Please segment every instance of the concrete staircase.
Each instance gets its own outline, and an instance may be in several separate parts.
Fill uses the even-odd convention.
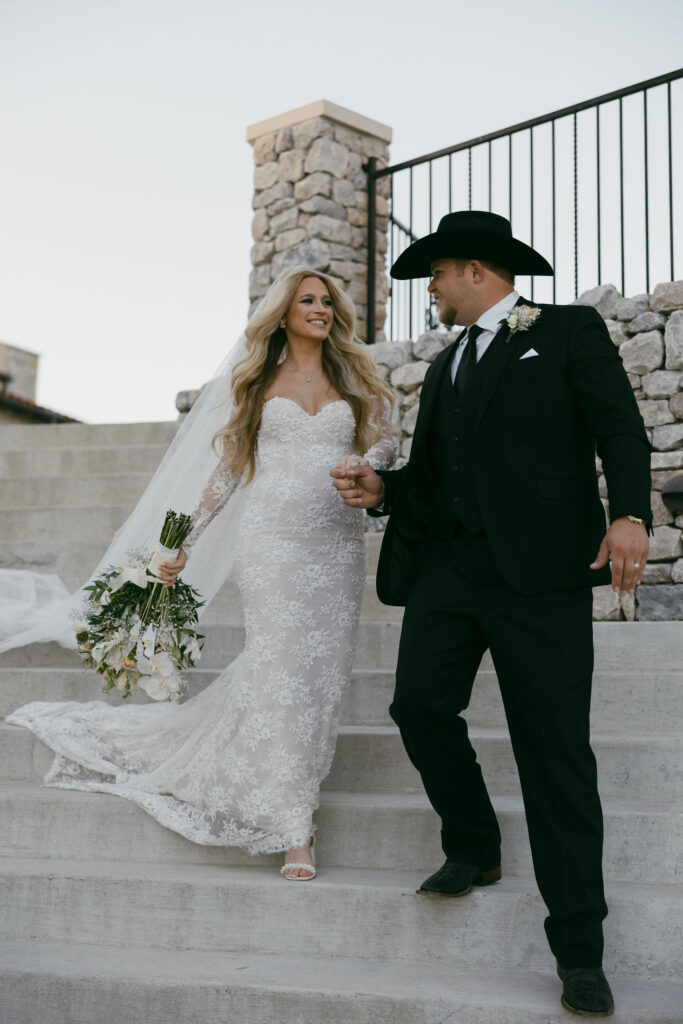
[[[235,850],[199,847],[162,828],[137,807],[113,796],[44,789],[39,784],[52,756],[29,732],[0,723],[0,1021],[4,1024],[338,1024],[554,1024],[573,1019],[559,1004],[560,989],[541,925],[545,912],[534,883],[517,777],[491,663],[483,662],[469,715],[474,740],[499,814],[504,838],[502,883],[458,901],[427,901],[413,895],[423,877],[441,863],[437,823],[388,715],[401,614],[380,605],[373,592],[379,535],[367,535],[368,576],[358,650],[334,766],[323,787],[316,852],[321,874],[313,884],[287,884],[277,873],[278,858],[250,857]],[[683,1020],[683,896],[680,890],[683,815],[680,716],[683,705],[683,623],[598,623],[593,725],[606,820],[605,868],[609,903],[606,963],[618,1006],[616,1020],[630,1024],[674,1024]],[[174,430],[171,424],[4,427],[0,431],[0,565],[58,572],[72,587],[83,580],[142,490]],[[75,655],[49,643],[0,654],[0,718],[32,699],[87,700],[101,697],[99,679],[81,668]],[[207,613],[207,645],[191,686],[198,691],[239,651],[242,641],[241,611],[234,586],[226,584]]]

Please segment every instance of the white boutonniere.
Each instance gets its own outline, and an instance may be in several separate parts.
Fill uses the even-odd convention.
[[[506,323],[512,336],[518,331],[528,331],[534,324],[541,315],[542,310],[537,307],[523,305],[514,307],[506,319],[500,321],[501,324]]]

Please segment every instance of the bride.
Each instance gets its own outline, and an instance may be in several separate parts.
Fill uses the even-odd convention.
[[[159,575],[169,587],[185,567],[192,582],[193,562],[210,564],[222,580],[233,563],[245,610],[246,648],[207,688],[185,703],[114,707],[102,702],[33,702],[12,713],[6,722],[29,728],[58,755],[45,781],[48,785],[113,793],[135,802],[159,822],[196,843],[242,847],[252,853],[285,852],[284,876],[296,881],[314,878],[312,816],[319,803],[319,786],[331,767],[343,693],[350,676],[365,573],[364,512],[346,507],[330,482],[330,466],[366,462],[376,469],[388,467],[396,455],[387,414],[392,396],[363,345],[356,340],[354,306],[327,275],[302,268],[282,275],[271,287],[246,329],[244,347],[231,375],[230,401],[213,441],[219,450],[193,513],[194,529],[176,561],[163,565]],[[233,504],[240,507],[228,530],[218,531],[216,521],[227,515]],[[174,467],[182,473],[184,461],[176,451]],[[189,415],[200,418],[207,402]]]

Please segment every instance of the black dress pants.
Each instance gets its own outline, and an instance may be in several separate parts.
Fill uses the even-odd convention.
[[[590,587],[529,596],[512,589],[498,572],[484,534],[471,535],[460,529],[452,540],[429,539],[419,552],[420,571],[405,610],[397,669],[396,690],[390,712],[399,727],[409,757],[421,775],[428,797],[442,820],[442,844],[446,857],[487,870],[500,864],[500,831],[461,713],[468,705],[476,673],[484,652],[489,648],[496,670],[521,783],[536,880],[549,912],[544,925],[551,949],[563,967],[600,966],[603,952],[602,921],[607,914],[602,881],[603,828],[595,759],[589,743],[589,719],[593,654]]]

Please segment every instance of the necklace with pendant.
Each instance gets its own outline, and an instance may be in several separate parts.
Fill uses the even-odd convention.
[[[311,383],[313,379],[313,376],[308,376],[304,371],[297,367],[293,366],[293,364],[290,364],[295,372],[301,373],[303,375],[307,382]],[[314,372],[319,372],[318,370]]]

